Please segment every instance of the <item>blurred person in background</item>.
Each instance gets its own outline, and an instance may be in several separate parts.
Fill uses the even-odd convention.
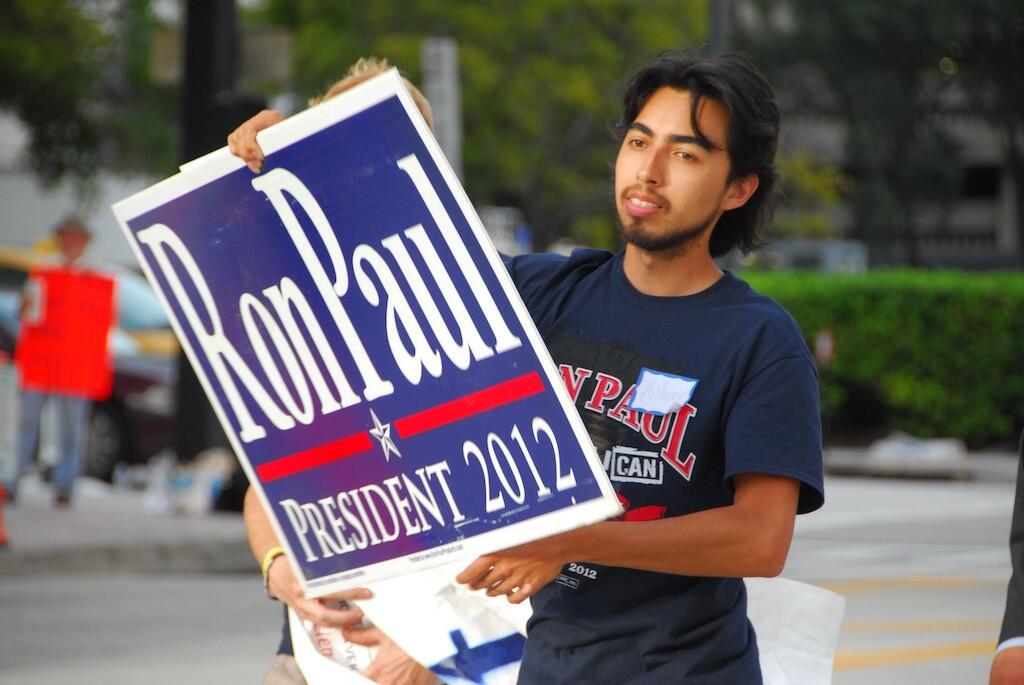
[[[102,400],[109,396],[114,378],[107,340],[114,322],[114,280],[85,266],[81,261],[91,237],[90,231],[77,215],[68,215],[54,228],[54,238],[58,251],[56,260],[41,264],[32,270],[23,292],[19,313],[21,323],[15,358],[19,371],[20,403],[16,469],[12,481],[7,484],[8,497],[13,502],[17,500],[19,483],[38,451],[43,408],[47,400],[55,404],[58,436],[58,461],[52,473],[55,506],[70,506],[74,481],[81,471],[91,399]]]
[[[1010,538],[1010,554],[1012,573],[1008,586],[1005,611],[997,649],[992,668],[989,685],[1019,685],[1024,682],[1024,433],[1021,434],[1020,456]]]

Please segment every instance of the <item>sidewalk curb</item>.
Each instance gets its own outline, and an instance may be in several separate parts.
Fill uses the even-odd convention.
[[[56,575],[142,573],[194,574],[211,573],[259,573],[245,540],[208,540],[187,543],[167,542],[140,543],[123,545],[103,544],[84,547],[52,548],[19,550],[14,543],[0,550],[0,578],[33,575]]]
[[[988,452],[970,453],[961,459],[925,460],[903,457],[872,458],[865,449],[843,448],[827,448],[824,453],[824,465],[826,474],[834,476],[846,476],[909,479],[999,482],[1015,482],[1019,455],[1011,452]]]

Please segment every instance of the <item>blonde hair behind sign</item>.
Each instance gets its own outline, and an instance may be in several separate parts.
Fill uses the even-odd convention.
[[[349,68],[345,76],[336,82],[321,95],[310,99],[308,105],[313,106],[331,98],[363,82],[388,70],[392,67],[387,60],[374,57],[361,58]],[[422,93],[403,75],[402,79],[414,101],[429,127],[433,126],[431,106]]]

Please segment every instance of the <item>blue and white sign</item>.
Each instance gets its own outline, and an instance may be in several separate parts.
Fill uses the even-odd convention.
[[[267,162],[257,176],[224,149],[184,166],[181,173],[115,205],[113,209],[146,272],[164,301],[183,347],[311,596],[500,549],[605,519],[618,513],[619,505],[553,363],[468,200],[396,72],[391,71],[259,134]]]

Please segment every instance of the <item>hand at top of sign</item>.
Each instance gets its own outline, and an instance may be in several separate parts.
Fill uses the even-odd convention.
[[[281,121],[285,118],[283,114],[276,110],[265,109],[243,123],[230,134],[227,139],[228,146],[231,153],[241,158],[254,173],[259,173],[264,163],[264,155],[256,138],[257,133]]]
[[[264,162],[264,155],[256,138],[257,133],[281,121],[285,118],[281,112],[267,109],[262,111],[239,126],[228,137],[228,146],[231,153],[241,158],[254,173],[260,173]],[[311,105],[334,97],[363,82],[388,70],[391,66],[387,61],[370,57],[359,59],[338,82],[333,85],[321,96],[310,101]],[[404,82],[428,126],[432,127],[433,121],[430,104],[415,86],[403,77]]]
[[[566,555],[565,537],[573,533],[565,533],[479,557],[462,571],[456,578],[457,582],[468,585],[473,590],[486,589],[489,596],[506,595],[510,603],[518,604],[526,600],[555,578],[569,559]]]

